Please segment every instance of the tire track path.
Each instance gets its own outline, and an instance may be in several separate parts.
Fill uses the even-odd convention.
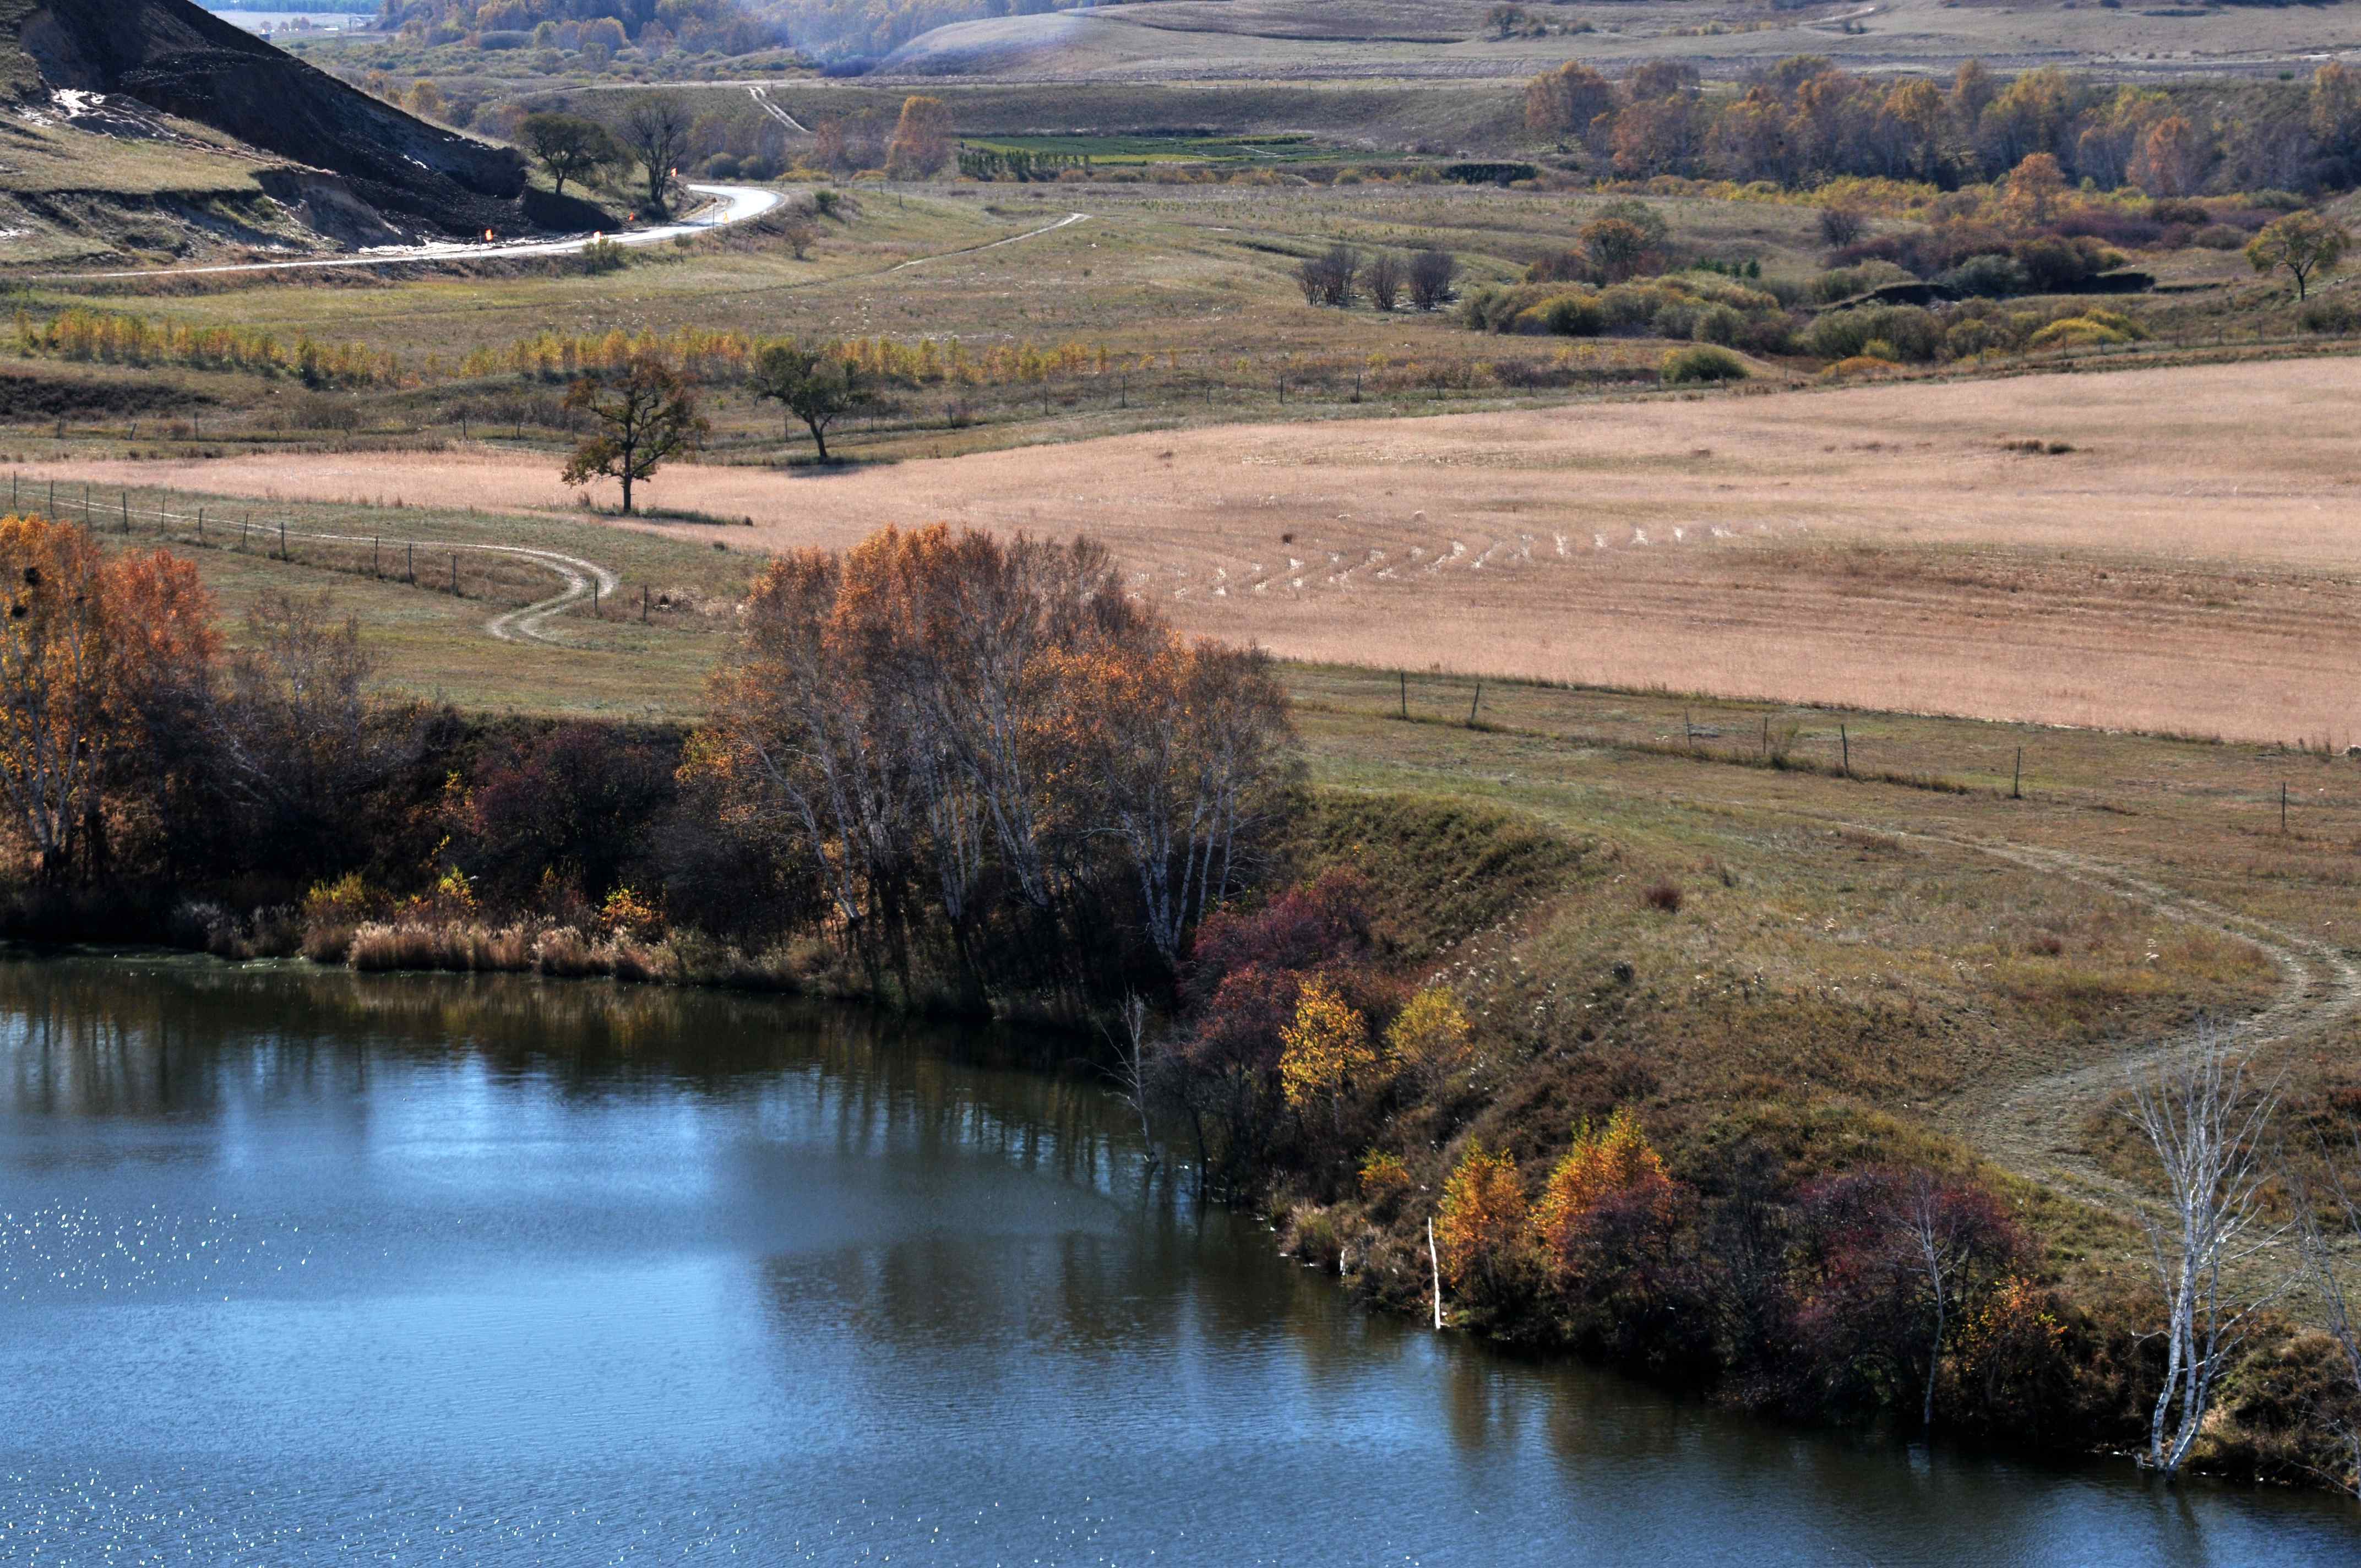
[[[1970,850],[2109,894],[2163,918],[2246,943],[2265,954],[2280,972],[2279,990],[2263,1007],[2228,1025],[2225,1032],[2248,1052],[2313,1037],[2361,1011],[2361,967],[2341,948],[2199,897],[2172,890],[2129,868],[2063,850],[1894,830],[1868,824],[1849,824],[1861,829]],[[2087,1119],[2134,1077],[2201,1047],[2206,1034],[2191,1026],[2074,1067],[2009,1084],[1969,1102],[1964,1119],[1966,1136],[1981,1152],[2028,1178],[2063,1179],[2082,1197],[2135,1213],[2142,1197],[2107,1171],[2081,1146]]]
[[[483,623],[486,633],[501,641],[528,641],[580,652],[579,645],[551,633],[550,620],[598,595],[611,596],[620,588],[620,577],[609,568],[584,558],[535,547],[451,541],[397,539],[392,543],[445,554],[472,554],[500,555],[524,561],[552,572],[564,584],[559,592],[547,598],[500,611]],[[94,529],[105,517],[144,518],[164,522],[201,523],[198,514],[172,512],[159,508],[101,508],[82,500],[62,498],[55,503],[57,510],[80,510]],[[278,530],[285,540],[377,546],[384,536],[288,529]]]

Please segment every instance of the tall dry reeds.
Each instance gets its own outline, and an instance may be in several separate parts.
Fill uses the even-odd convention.
[[[804,990],[806,976],[823,972],[808,955],[780,949],[752,954],[686,931],[656,941],[586,932],[577,926],[530,920],[500,925],[468,919],[410,918],[363,923],[351,927],[323,925],[304,933],[303,950],[318,962],[341,963],[362,971],[427,970],[531,973],[551,978],[609,978],[638,983],[717,984],[764,989]]]

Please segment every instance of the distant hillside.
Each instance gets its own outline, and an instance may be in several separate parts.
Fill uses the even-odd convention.
[[[358,203],[403,233],[473,234],[489,228],[509,234],[533,227],[592,226],[598,214],[574,203],[559,206],[528,189],[522,156],[438,128],[345,84],[187,0],[0,0],[0,92],[26,104],[52,99],[61,90],[127,96],[170,115],[217,130],[259,151],[341,177],[340,181],[301,181],[301,197],[325,207]]]

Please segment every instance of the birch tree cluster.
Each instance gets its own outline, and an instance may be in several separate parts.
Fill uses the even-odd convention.
[[[1284,815],[1296,781],[1284,696],[1260,651],[1183,641],[1126,594],[1103,547],[937,528],[884,531],[843,554],[808,549],[773,560],[746,601],[742,645],[713,679],[711,720],[689,742],[683,778],[711,795],[720,822],[801,864],[821,893],[823,926],[871,974],[910,985],[915,967],[952,974],[970,993],[1007,986],[1073,995],[1102,994],[1125,975],[1170,977],[1194,926],[1243,885]]]

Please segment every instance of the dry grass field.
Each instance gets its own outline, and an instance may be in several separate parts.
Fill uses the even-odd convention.
[[[652,487],[655,504],[754,521],[725,532],[733,550],[847,543],[880,525],[934,521],[1105,538],[1148,597],[1188,630],[1258,641],[1290,658],[2319,745],[2356,740],[2352,694],[2361,677],[2361,541],[2345,418],[2361,389],[2361,363],[2323,359],[1859,388],[1776,396],[1653,398],[1457,416],[1170,431],[817,475],[744,467],[678,467]],[[441,455],[371,454],[71,466],[65,477],[267,497],[550,513],[573,510],[552,461],[467,449]],[[567,547],[595,559],[600,549],[587,521]]]
[[[2023,5],[1962,5],[1954,0],[1893,0],[1770,11],[1755,5],[1704,3],[1654,8],[1611,4],[1552,5],[1538,19],[1570,31],[1543,38],[1493,37],[1488,0],[1414,6],[1399,0],[1367,0],[1308,8],[1281,0],[1175,0],[1152,6],[1016,16],[943,27],[911,42],[884,62],[884,73],[905,78],[1144,82],[1395,78],[1468,82],[1532,73],[1572,56],[1619,64],[1669,56],[1697,62],[1711,78],[1739,79],[1749,68],[1797,53],[1825,54],[1858,70],[1943,70],[1971,55],[2013,69],[2077,60],[2114,77],[2153,80],[2196,73],[2259,73],[2352,45],[2355,27],[2331,8],[2106,7],[2061,0]]]

